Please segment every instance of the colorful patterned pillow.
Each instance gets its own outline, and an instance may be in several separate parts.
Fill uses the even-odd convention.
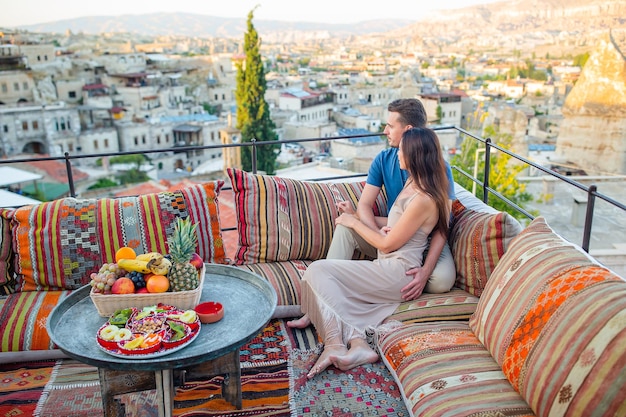
[[[219,181],[197,185],[173,192],[154,193],[135,197],[91,199],[65,198],[33,206],[23,207],[15,210],[13,233],[17,259],[16,264],[19,288],[23,291],[66,289],[75,289],[88,283],[90,273],[97,271],[104,262],[112,262],[117,249],[122,246],[130,246],[140,253],[155,251],[167,253],[167,237],[172,233],[177,217],[189,217],[194,223],[198,223],[198,254],[207,262],[224,263],[224,252],[218,212],[217,197],[224,181]]]
[[[282,318],[297,317],[303,314],[300,305],[301,283],[301,279],[308,266],[314,261],[310,260],[295,260],[291,261],[260,263],[237,265],[236,266],[254,273],[267,280],[275,290],[278,297],[277,306],[274,312],[273,318]]]
[[[300,181],[281,177],[251,174],[237,169],[229,168],[228,172],[233,188],[238,229],[238,247],[233,260],[237,264],[293,260],[314,260],[324,258],[330,245],[334,228],[334,220],[338,215],[335,202],[344,200],[353,202],[355,207],[364,186],[364,182],[343,183],[321,183]],[[380,194],[374,208],[376,215],[384,215],[386,211],[384,197]]]
[[[626,368],[626,289],[626,281],[600,265],[582,250],[554,233],[542,217],[538,217],[511,242],[508,250],[497,265],[469,322],[471,328],[497,362],[512,385],[525,399],[538,416],[590,415],[599,413],[603,415],[618,415],[623,408],[626,380],[622,371]]]
[[[505,212],[489,213],[476,211],[466,208],[456,199],[453,203],[453,220],[449,235],[449,239],[457,273],[456,286],[476,296],[480,297],[489,277],[500,259],[506,251],[511,239],[521,232],[522,227],[517,220]]]
[[[52,310],[72,292],[68,291],[26,291],[9,295],[0,311],[0,352],[20,352],[32,350],[48,350],[56,348],[48,334],[46,327],[47,319]]]
[[[10,209],[0,209],[0,296],[10,294],[14,292],[16,283],[15,276],[13,270],[13,253],[12,244],[11,223],[12,215],[14,210]]]

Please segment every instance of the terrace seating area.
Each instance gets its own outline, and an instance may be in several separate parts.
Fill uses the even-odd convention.
[[[458,276],[453,290],[445,294],[423,294],[418,300],[402,303],[373,338],[382,360],[400,389],[407,411],[414,416],[437,416],[443,409],[450,415],[568,416],[588,415],[601,409],[601,415],[618,415],[623,410],[626,375],[626,281],[591,257],[584,248],[559,236],[540,215],[524,226],[510,214],[495,210],[457,184],[449,240]],[[74,290],[88,283],[89,272],[114,259],[115,247],[130,245],[144,251],[166,251],[166,236],[171,233],[176,217],[188,217],[198,224],[198,252],[206,263],[230,264],[264,277],[274,288],[279,298],[274,318],[300,317],[300,278],[310,263],[325,257],[333,232],[337,200],[357,202],[363,187],[362,177],[319,182],[303,181],[228,169],[228,179],[205,182],[175,191],[120,198],[79,199],[70,197],[36,205],[0,211],[2,226],[0,260],[0,283],[5,295],[0,302],[0,362],[9,363],[63,356],[46,334],[45,321],[52,308]],[[385,216],[386,206],[383,195],[376,201],[375,212]]]

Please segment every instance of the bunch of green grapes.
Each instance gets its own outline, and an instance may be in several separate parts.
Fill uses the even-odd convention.
[[[97,273],[91,273],[90,277],[91,279],[90,284],[93,288],[93,292],[107,294],[111,293],[111,288],[114,283],[119,277],[123,276],[126,272],[115,263],[104,263]]]

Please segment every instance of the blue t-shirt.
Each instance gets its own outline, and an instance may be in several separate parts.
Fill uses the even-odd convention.
[[[397,154],[399,148],[387,148],[379,153],[374,159],[369,169],[366,183],[381,188],[384,186],[387,194],[387,206],[388,212],[402,189],[409,176],[408,171],[401,169]],[[449,188],[448,193],[451,200],[455,199],[454,185],[451,167],[447,161],[445,161],[446,173],[449,183]]]

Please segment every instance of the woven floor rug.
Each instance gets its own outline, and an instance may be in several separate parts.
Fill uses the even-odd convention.
[[[187,381],[185,386],[177,387],[174,403],[174,415],[181,417],[206,416],[216,416],[237,417],[244,416],[290,417],[288,358],[293,346],[308,348],[315,345],[316,337],[312,330],[295,331],[287,330],[283,320],[273,320],[250,342],[240,349],[240,358],[242,369],[242,388],[243,410],[237,410],[221,397],[221,387],[222,377],[216,377],[207,381]],[[90,417],[102,414],[101,397],[97,369],[73,360],[65,359],[58,362],[54,369],[49,372],[50,378],[41,396],[37,410],[31,414],[35,417]],[[139,394],[128,394],[118,397],[123,402],[127,417],[156,417],[155,391],[147,391]]]
[[[293,349],[290,355],[289,365],[291,376],[291,395],[292,415],[300,417],[340,416],[349,417],[378,416],[390,416],[405,417],[409,415],[398,387],[390,373],[381,361],[358,367],[346,372],[330,367],[309,381],[306,376],[319,356],[322,347],[318,347],[312,350],[305,350]]]
[[[32,416],[35,412],[40,398],[44,390],[46,384],[52,375],[56,361],[50,360],[48,361],[42,361],[13,364],[2,364],[0,372],[0,416]]]

